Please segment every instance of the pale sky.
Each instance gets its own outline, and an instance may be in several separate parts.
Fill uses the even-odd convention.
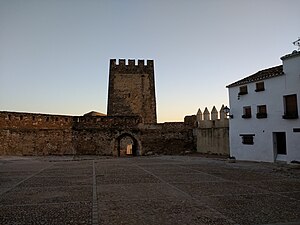
[[[199,107],[203,111],[205,107],[212,108],[215,104],[218,110],[222,104],[228,105],[228,93],[225,86],[244,77],[263,69],[281,64],[280,57],[297,49],[292,43],[300,37],[300,0],[139,0],[0,0],[0,111],[10,111],[76,115],[81,115],[92,110],[106,113],[107,107],[109,59],[153,59],[155,64],[156,94],[158,121],[182,121],[185,115],[196,114]]]

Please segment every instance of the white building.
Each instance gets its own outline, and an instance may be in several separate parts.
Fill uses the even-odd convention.
[[[282,65],[259,71],[252,75],[231,84],[227,86],[229,91],[230,115],[229,129],[230,143],[230,155],[239,160],[263,161],[267,162],[282,161],[300,161],[300,120],[299,116],[300,96],[300,51],[294,51],[293,53],[281,57]]]

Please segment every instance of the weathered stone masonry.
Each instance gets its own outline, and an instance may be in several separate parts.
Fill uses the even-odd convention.
[[[147,60],[147,65],[144,65],[144,60],[138,60],[138,64],[135,66],[135,60],[128,60],[128,64],[125,63],[125,59],[121,59],[117,65],[115,58],[110,61],[109,79],[108,98],[108,107],[107,112],[108,116],[141,116],[143,123],[153,124],[157,122],[156,109],[155,84],[154,77],[154,65],[153,60]]]
[[[120,156],[129,155],[159,154],[175,154],[195,150],[204,153],[228,154],[228,123],[225,119],[217,120],[213,114],[211,122],[204,114],[204,121],[198,119],[200,114],[185,117],[185,122],[157,123],[156,112],[156,104],[153,60],[147,60],[147,64],[141,59],[135,65],[135,60],[128,60],[128,65],[124,59],[117,62],[113,58],[110,62],[108,101],[108,115],[97,113],[89,113],[84,116],[70,116],[9,112],[0,112],[0,155],[64,155],[87,154]]]
[[[116,156],[120,155],[120,143],[123,138],[129,137],[134,141],[137,148],[136,155],[143,155],[150,151],[154,153],[175,154],[194,148],[194,142],[192,126],[184,123],[142,124],[140,116],[124,117],[119,116],[111,117],[81,117],[50,115],[26,113],[6,112],[0,112],[0,155],[49,155],[80,154],[112,155]]]
[[[73,154],[74,150],[72,144],[72,117],[68,116],[58,116],[38,114],[8,112],[7,112],[0,112],[0,155],[37,155],[60,154]]]

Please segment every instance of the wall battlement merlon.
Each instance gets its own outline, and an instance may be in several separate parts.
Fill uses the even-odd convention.
[[[207,107],[206,106],[204,112],[202,112],[200,108],[198,110],[197,115],[196,113],[198,123],[199,121],[203,121],[224,120],[228,120],[228,119],[225,112],[224,111],[224,105],[222,105],[219,111],[218,111],[214,105],[210,113]]]
[[[137,116],[112,116],[90,117],[78,116],[74,116],[73,118],[73,122],[78,123],[96,123],[100,124],[101,123],[105,124],[110,123],[112,124],[117,123],[134,123],[136,124],[141,123],[142,120],[141,117]]]
[[[33,120],[33,121],[37,119],[45,119],[46,121],[53,120],[60,121],[58,120],[71,121],[73,117],[74,116],[66,115],[48,114],[38,113],[20,112],[4,111],[0,111],[0,119],[11,120],[11,121],[18,120]]]
[[[135,126],[141,123],[142,121],[141,117],[137,116],[116,116],[112,117],[108,116],[94,116],[90,117],[82,116],[75,116],[53,115],[48,114],[28,113],[12,112],[4,111],[0,111],[0,129],[30,129],[51,129],[58,128],[60,129],[71,128],[78,125],[82,126],[91,127],[95,126],[99,127],[124,126]]]
[[[131,67],[135,68],[137,67],[144,68],[150,67],[148,68],[153,68],[154,62],[154,60],[145,60],[137,59],[139,60],[131,59],[127,59],[129,60],[123,59],[110,59],[110,66],[114,68],[119,67]]]

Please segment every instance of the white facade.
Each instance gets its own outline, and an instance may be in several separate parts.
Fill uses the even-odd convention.
[[[234,117],[229,120],[230,151],[230,155],[235,157],[238,160],[265,161],[265,162],[284,161],[290,162],[293,161],[300,161],[300,115],[299,111],[300,107],[300,52],[294,52],[281,58],[283,62],[283,67],[280,66],[261,71],[251,76],[247,77],[228,86],[230,107],[230,114]],[[286,95],[292,95],[293,100],[296,94],[296,100],[293,104],[294,109],[296,101],[297,114],[293,114],[293,116],[287,119],[282,118],[286,110]],[[266,118],[257,118],[258,107],[266,106]],[[245,107],[251,107],[251,118],[241,118],[245,113]],[[260,82],[264,83],[264,91],[256,91],[256,84]],[[248,94],[239,95],[242,86],[247,86]],[[277,73],[279,69],[283,70],[281,74]]]

